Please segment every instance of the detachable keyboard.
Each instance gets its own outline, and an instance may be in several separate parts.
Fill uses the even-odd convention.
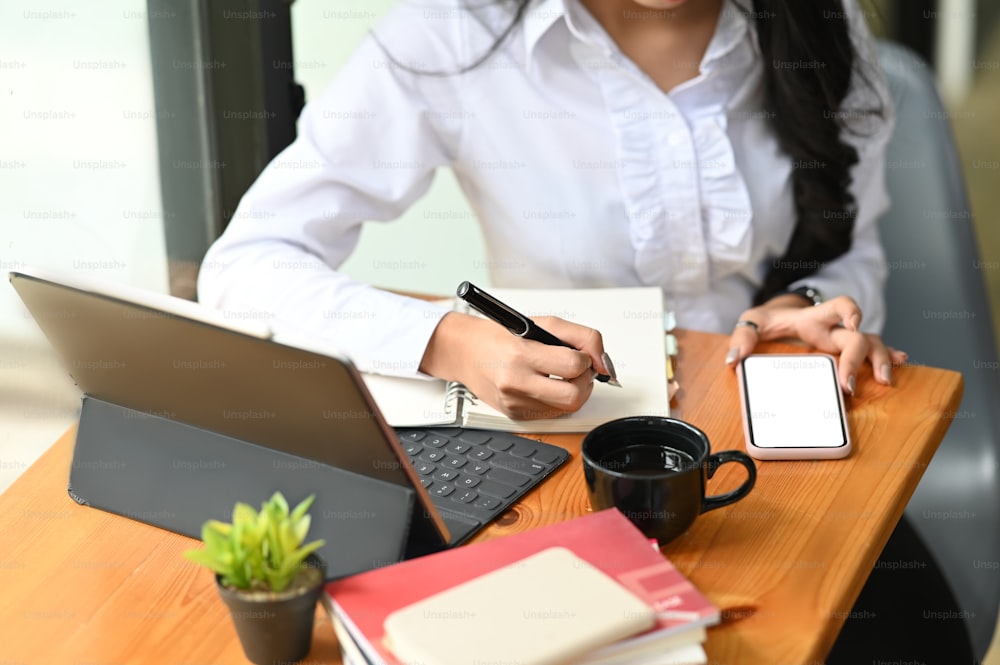
[[[457,428],[397,428],[396,432],[416,471],[450,531],[453,545],[468,539],[538,484],[569,458],[569,453],[563,448],[519,436],[510,432]]]

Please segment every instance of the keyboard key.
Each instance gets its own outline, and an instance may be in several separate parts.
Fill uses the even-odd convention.
[[[460,435],[459,438],[469,443],[480,445],[488,442],[491,438],[491,436],[485,432],[473,430],[467,430]]]
[[[499,439],[494,439],[487,443],[487,447],[493,450],[498,451],[506,451],[514,445],[512,441]]]
[[[537,475],[547,470],[548,468],[547,466],[536,462],[530,462],[523,470],[532,475]]]
[[[459,529],[453,528],[451,523],[456,515],[455,511],[459,511],[463,520],[474,520],[479,525],[485,524],[495,518],[498,514],[495,510],[491,511],[481,508],[476,507],[472,504],[458,502],[453,500],[448,500],[440,498],[436,498],[435,503],[449,528],[453,534],[461,530],[462,524],[459,524]]]
[[[430,429],[401,429],[397,431],[402,448],[410,455],[421,484],[432,497],[440,513],[447,521],[450,516],[462,523],[455,533],[466,535],[470,524],[486,525],[536,485],[543,477],[566,457],[564,452],[547,444],[521,438],[512,433],[436,427]]]
[[[520,473],[524,473],[532,475],[537,475],[550,469],[552,467],[528,459],[510,456],[503,459],[494,459],[491,464],[493,468],[501,468]]]
[[[481,483],[482,479],[477,476],[462,475],[455,484],[459,487],[466,488],[471,488],[475,487]]]
[[[450,452],[458,455],[462,455],[468,452],[472,448],[471,444],[455,441],[447,446],[446,450]]]
[[[437,483],[434,488],[431,489],[431,494],[437,496],[443,497],[452,494],[455,490],[455,486],[447,483]]]
[[[459,494],[455,494],[451,499],[466,503],[471,503],[476,500],[479,496],[477,491],[469,489]]]
[[[474,508],[468,504],[462,504],[434,497],[435,504],[451,535],[453,544],[466,537],[471,533],[480,529],[488,520],[481,519],[477,516],[470,515],[474,511],[479,511],[485,513],[482,509]]]
[[[438,462],[446,457],[446,452],[439,450],[435,450],[426,450],[420,455],[419,459],[429,462]]]
[[[466,458],[450,456],[450,454],[442,463],[443,466],[450,468],[456,469],[461,468],[467,464]]]
[[[476,489],[482,494],[488,494],[503,499],[514,495],[515,489],[512,487],[498,483],[492,482],[488,480],[484,480]]]
[[[486,477],[492,480],[502,483],[519,487],[528,483],[532,479],[528,476],[501,468],[494,468],[487,472]]]
[[[436,468],[435,464],[426,463],[428,462],[417,461],[414,465],[416,472],[421,475],[428,475],[432,473]]]
[[[527,458],[531,457],[537,449],[537,446],[532,445],[520,442],[516,442],[509,452],[509,453],[518,457]]]
[[[494,510],[502,505],[502,502],[498,499],[491,497],[482,495],[472,504],[477,507],[489,510]]]
[[[543,466],[524,458],[511,456],[504,454],[499,454],[488,463],[493,469],[503,469],[520,473],[526,473],[534,475],[538,472],[530,470],[532,466],[544,468]]]
[[[451,482],[455,480],[459,475],[457,471],[449,469],[441,469],[434,474],[434,478],[443,481],[447,482]]]
[[[554,463],[559,460],[561,456],[558,450],[547,449],[543,449],[536,452],[533,456],[534,460],[541,463],[549,465]]]
[[[481,475],[488,471],[491,467],[490,465],[482,462],[474,461],[463,469],[467,473],[471,473]]]

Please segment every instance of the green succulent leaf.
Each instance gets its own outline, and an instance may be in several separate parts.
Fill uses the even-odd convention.
[[[293,521],[293,527],[295,530],[295,535],[297,540],[296,545],[297,546],[304,541],[311,525],[311,517],[308,515],[304,515],[296,521]]]
[[[230,566],[224,561],[217,556],[205,549],[192,549],[184,552],[183,556],[194,563],[207,567],[215,572],[219,574],[228,574],[230,571]]]
[[[203,535],[205,529],[210,529],[223,536],[227,536],[228,537],[232,529],[232,525],[229,523],[223,522],[216,520],[207,520],[203,526]]]
[[[279,492],[275,492],[270,501],[271,506],[276,507],[280,516],[283,517],[287,516],[289,512],[289,506],[284,496]]]
[[[308,517],[306,514],[315,499],[315,495],[310,495],[296,506],[292,512],[290,518],[293,524],[301,521],[304,517]]]
[[[203,549],[185,551],[184,556],[191,561],[203,565],[219,575],[223,584],[243,589],[258,588],[279,591],[285,589],[295,578],[307,557],[325,544],[321,539],[300,547],[308,532],[311,521],[307,511],[314,501],[314,496],[310,496],[298,504],[290,514],[287,500],[279,491],[261,505],[260,512],[244,502],[234,505],[232,524],[209,519],[202,527]]]
[[[233,513],[233,525],[245,525],[255,523],[258,518],[258,514],[256,510],[248,504],[240,502],[235,505]]]
[[[283,554],[293,552],[298,546],[301,541],[297,537],[292,525],[287,521],[277,526],[277,537],[279,548]],[[286,559],[283,555],[282,560]],[[281,563],[280,561],[275,563]]]
[[[284,564],[285,569],[292,571],[297,571],[300,566],[308,556],[324,545],[325,541],[321,540],[317,540],[296,550],[286,560]]]

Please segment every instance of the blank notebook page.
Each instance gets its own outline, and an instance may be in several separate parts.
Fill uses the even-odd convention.
[[[455,401],[446,399],[446,389],[443,382],[365,375],[368,387],[390,425],[398,427],[449,424],[521,432],[585,432],[608,420],[635,415],[669,416],[662,295],[662,290],[654,287],[556,290],[510,289],[491,289],[490,293],[528,317],[552,315],[599,330],[602,334],[605,348],[614,363],[621,388],[595,383],[592,395],[579,411],[559,418],[524,421],[514,421],[482,402],[465,401],[462,409],[464,418],[456,422]]]

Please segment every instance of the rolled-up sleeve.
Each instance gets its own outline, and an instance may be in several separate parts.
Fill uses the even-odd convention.
[[[235,318],[264,320],[277,335],[304,339],[335,349],[351,358],[361,370],[404,376],[418,375],[419,363],[429,339],[446,308],[381,290],[354,280],[336,270],[356,247],[363,222],[393,220],[428,190],[436,169],[452,161],[446,143],[413,73],[389,56],[370,35],[328,88],[302,111],[297,139],[266,167],[241,201],[223,235],[211,246],[202,264],[198,282],[199,300]],[[401,16],[390,16],[382,23],[387,34],[398,35]]]

